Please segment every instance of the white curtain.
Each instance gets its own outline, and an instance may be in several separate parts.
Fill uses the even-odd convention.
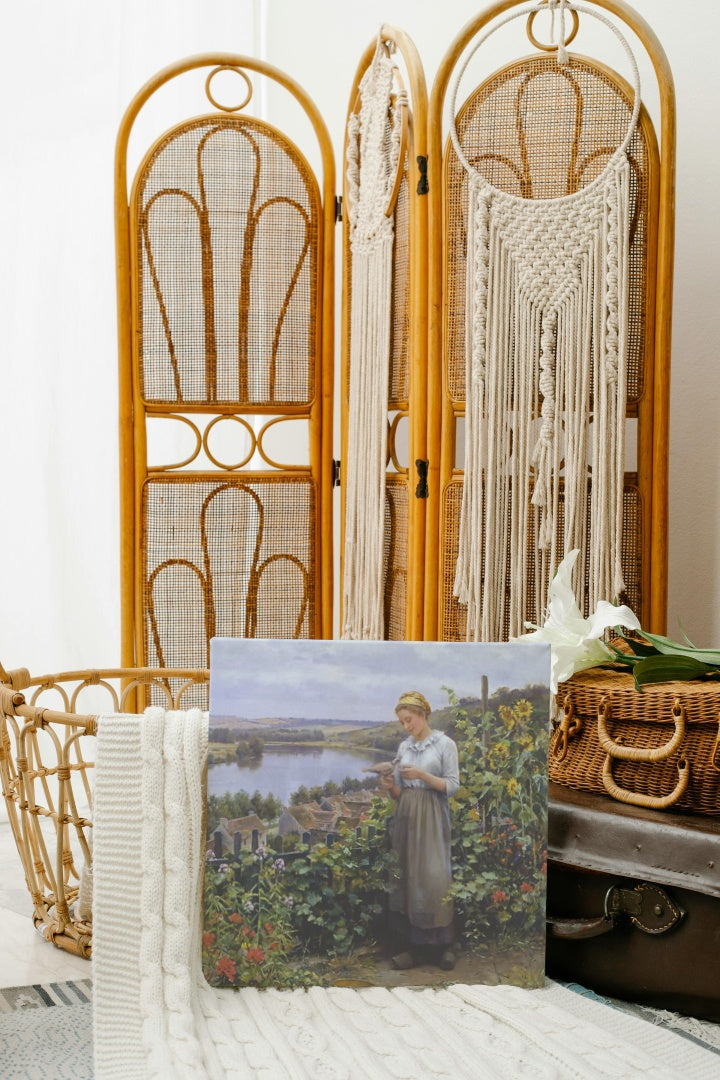
[[[2,406],[0,462],[4,510],[0,539],[0,660],[5,667],[28,666],[35,672],[119,664],[119,545],[116,303],[114,253],[113,192],[114,143],[122,115],[137,90],[162,67],[195,52],[218,51],[263,55],[263,4],[256,0],[62,0],[28,0],[4,9],[0,93],[2,104],[0,190],[0,396]],[[202,91],[204,77],[197,76],[171,92],[169,88],[139,133],[145,144],[175,121],[211,109]]]

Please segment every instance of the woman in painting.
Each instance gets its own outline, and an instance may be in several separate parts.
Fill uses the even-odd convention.
[[[392,830],[392,844],[398,858],[399,876],[390,891],[391,926],[407,947],[393,957],[394,967],[401,969],[410,968],[418,962],[420,954],[435,961],[443,970],[451,970],[456,962],[451,946],[454,939],[453,904],[448,895],[451,885],[451,843],[449,799],[459,788],[458,754],[456,744],[444,733],[432,730],[429,723],[431,706],[419,691],[410,691],[400,697],[394,711],[407,736],[398,749],[393,771],[383,777],[380,784],[396,801]]]

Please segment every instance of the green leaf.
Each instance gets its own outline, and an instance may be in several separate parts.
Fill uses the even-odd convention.
[[[633,652],[635,656],[640,657],[658,655],[658,649],[654,646],[645,642],[637,641],[636,639],[623,635],[623,639]]]
[[[678,618],[678,625],[682,636],[689,647],[694,649],[695,648],[694,644],[689,638]]]
[[[643,684],[680,680],[684,681],[694,679],[707,674],[718,674],[717,668],[702,662],[693,657],[665,654],[639,659],[634,666],[633,671],[636,688],[640,691]]]
[[[615,658],[612,663],[621,664],[629,668],[633,667],[638,661],[639,657],[628,654],[618,649],[609,642],[605,642],[606,647],[613,653]]]
[[[661,654],[667,655],[688,656],[701,662],[720,667],[720,650],[706,650],[684,647],[668,638],[658,635],[654,635],[642,630],[643,636],[654,645]]]

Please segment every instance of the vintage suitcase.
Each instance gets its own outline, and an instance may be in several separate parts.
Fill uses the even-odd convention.
[[[604,796],[550,784],[546,974],[559,981],[576,981],[598,993],[720,1022],[720,819],[634,808]]]

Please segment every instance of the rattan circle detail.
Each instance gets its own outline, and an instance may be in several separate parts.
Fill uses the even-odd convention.
[[[207,77],[205,84],[205,92],[212,105],[218,109],[224,112],[230,113],[238,111],[245,107],[251,100],[253,92],[252,84],[247,74],[241,69],[232,65],[220,65],[212,70]],[[247,88],[247,92],[246,96],[239,104],[232,106],[223,105],[216,100],[211,93],[210,86],[212,79],[218,74],[224,71],[232,71],[239,75],[245,81]]]
[[[234,471],[242,468],[249,463],[257,448],[257,440],[251,425],[242,416],[228,414],[215,417],[207,426],[203,435],[203,447],[206,455],[215,466],[226,471]],[[244,458],[235,464],[223,462],[212,453],[209,448],[209,436],[212,429],[221,421],[232,421],[240,424],[248,432],[250,439],[250,449]]]

